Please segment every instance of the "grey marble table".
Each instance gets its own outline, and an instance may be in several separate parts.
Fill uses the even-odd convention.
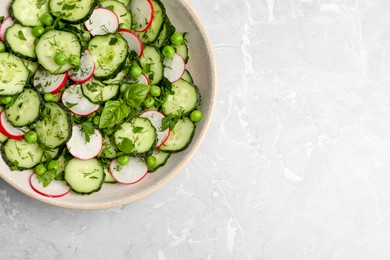
[[[174,180],[152,195],[128,205],[108,210],[81,211],[58,208],[30,199],[0,180],[0,259],[181,259],[268,259],[283,260],[390,259],[390,0],[189,0],[202,19],[212,41],[219,73],[219,96],[213,123],[206,139],[193,160]]]

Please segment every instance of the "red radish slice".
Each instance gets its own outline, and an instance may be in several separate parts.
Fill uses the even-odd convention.
[[[70,187],[66,185],[64,181],[60,181],[54,180],[46,187],[44,187],[42,183],[40,183],[35,173],[31,174],[29,182],[32,189],[39,194],[50,198],[58,198],[62,197],[66,195],[71,191]]]
[[[150,85],[150,81],[148,77],[144,74],[141,74],[137,79],[137,83],[141,84]]]
[[[66,145],[70,153],[76,158],[83,160],[88,160],[93,158],[97,156],[101,151],[103,147],[103,138],[101,132],[96,128],[94,134],[89,136],[89,141],[87,141],[85,134],[82,129],[82,125],[74,125],[72,128],[72,138],[68,141]]]
[[[9,12],[12,0],[1,0],[0,3],[0,18],[1,16],[5,18],[6,17],[10,16],[10,12]]]
[[[14,24],[14,20],[9,16],[7,17],[6,17],[3,21],[0,26],[0,40],[2,41],[6,40],[5,39],[6,30]]]
[[[82,84],[85,83],[90,80],[93,76],[95,69],[95,62],[92,56],[88,50],[85,50],[82,55],[80,61],[80,66],[78,70],[77,71],[73,70],[69,72],[71,80],[78,84]]]
[[[41,67],[36,71],[36,72],[33,79],[33,84],[37,89],[43,93],[49,93],[56,94],[60,92],[65,86],[67,82],[68,76],[68,72],[61,74],[56,75],[52,74]]]
[[[25,134],[22,130],[13,126],[8,122],[5,112],[5,110],[3,110],[0,114],[0,131],[1,133],[9,138],[16,140],[20,140],[24,138],[24,134]]]
[[[164,115],[158,111],[154,110],[147,110],[140,115],[140,117],[146,118],[150,120],[152,124],[156,129],[157,133],[157,141],[156,148],[158,148],[162,146],[168,138],[170,134],[170,130],[169,128],[165,129],[167,130],[161,131],[162,127],[162,121],[164,117],[165,119],[165,115]]]
[[[134,58],[138,58],[142,56],[143,52],[143,46],[142,42],[138,36],[133,32],[127,29],[120,29],[119,32],[123,38],[127,41],[128,45],[128,53],[130,53],[134,52],[138,55]]]
[[[146,175],[148,171],[148,170],[147,166],[145,162],[138,158],[131,158],[129,163],[128,164],[124,166],[120,165],[118,161],[116,159],[111,162],[110,167],[110,171],[113,177],[118,183],[125,184],[134,184],[138,182],[143,179]]]
[[[174,82],[180,79],[183,75],[186,69],[186,65],[185,61],[182,56],[178,55],[180,54],[175,53],[173,57],[170,59],[166,59],[165,62],[164,75],[170,82]]]
[[[133,19],[133,23],[135,26],[135,31],[138,32],[143,32],[145,31],[151,26],[153,19],[154,8],[152,3],[151,0],[132,0],[130,4],[130,10],[132,14]]]
[[[62,97],[62,103],[74,114],[80,116],[88,116],[98,110],[100,106],[98,104],[94,104],[91,102],[84,96],[80,85],[76,84],[78,85],[72,85],[70,86],[63,92]]]
[[[119,25],[119,20],[116,14],[112,11],[106,8],[95,8],[90,18],[85,22],[85,26],[90,33],[94,36],[99,35],[105,35],[109,33],[115,33]]]

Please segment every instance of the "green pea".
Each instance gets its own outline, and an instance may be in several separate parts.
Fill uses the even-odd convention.
[[[64,53],[60,52],[62,53],[58,53],[56,54],[54,60],[55,58],[55,63],[60,66],[61,66],[65,65],[68,61],[68,58]]]
[[[154,97],[157,97],[161,95],[161,88],[159,86],[153,85],[152,85],[150,90],[150,94]]]
[[[130,73],[133,78],[138,78],[142,73],[142,69],[138,64],[134,64],[131,68]]]
[[[12,97],[8,96],[5,96],[1,97],[1,103],[5,105],[6,105],[12,102]]]
[[[6,51],[6,45],[2,42],[0,40],[0,53],[2,53]]]
[[[177,32],[175,32],[175,33],[171,35],[170,40],[172,44],[177,45],[182,45],[184,42],[184,38],[182,34]]]
[[[119,164],[123,166],[127,165],[130,161],[130,157],[127,155],[122,155],[118,157],[117,160]]]
[[[59,165],[58,161],[54,160],[50,160],[47,165],[47,169],[50,170],[58,170],[59,166]]]
[[[148,169],[154,169],[157,165],[157,161],[156,157],[152,156],[148,156],[146,160],[146,162]]]
[[[150,97],[148,97],[143,101],[143,105],[147,108],[150,108],[154,106],[155,101],[154,98]]]
[[[194,122],[198,122],[202,119],[203,115],[201,111],[197,110],[193,110],[195,111],[192,111],[190,115],[190,119]]]
[[[34,170],[37,175],[44,175],[42,174],[46,173],[47,169],[44,164],[38,164],[35,168]]]
[[[43,34],[44,34],[45,30],[46,29],[42,26],[35,26],[32,30],[32,34],[36,37],[38,38],[39,37]]]
[[[43,14],[40,18],[40,21],[44,24],[48,26],[53,24],[54,22],[54,18],[48,13]]]
[[[176,51],[175,50],[172,46],[165,46],[162,51],[163,56],[168,59],[172,58],[174,55]]]
[[[24,135],[24,139],[29,143],[33,143],[37,142],[38,137],[36,132],[34,131],[30,131],[28,132]]]
[[[54,95],[50,93],[45,93],[44,96],[44,100],[48,102],[50,102],[54,100]]]
[[[75,55],[71,55],[69,59],[70,64],[76,67],[80,66],[80,57],[79,57]]]
[[[94,119],[92,121],[94,125],[98,126],[100,122],[100,116],[96,116],[92,118]]]

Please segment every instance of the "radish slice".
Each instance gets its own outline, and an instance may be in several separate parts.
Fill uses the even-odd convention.
[[[112,11],[106,8],[95,8],[90,18],[85,22],[85,26],[90,33],[94,36],[99,35],[105,35],[109,33],[115,33],[119,25],[119,20],[116,14]]]
[[[71,85],[63,92],[62,97],[62,103],[74,114],[80,116],[88,116],[98,110],[100,106],[98,104],[94,104],[87,99],[83,94],[81,87],[81,85]]]
[[[125,184],[134,184],[138,182],[143,179],[146,175],[148,171],[148,169],[146,163],[138,158],[131,158],[129,163],[125,166],[120,165],[116,159],[111,162],[110,167],[110,171],[113,177],[118,183]]]
[[[73,70],[70,71],[70,79],[76,83],[81,84],[85,83],[90,80],[93,76],[95,69],[95,62],[92,56],[88,50],[85,50],[82,55],[80,61],[80,66],[78,70],[77,71]]]
[[[0,18],[1,16],[5,18],[6,17],[10,16],[10,12],[9,12],[12,0],[1,0],[0,3]]]
[[[180,54],[175,53],[173,57],[170,59],[166,59],[165,62],[164,75],[170,82],[174,82],[180,79],[183,75],[186,69],[186,65],[185,61],[182,56],[178,55]]]
[[[41,67],[39,68],[38,68],[34,76],[33,80],[33,84],[40,92],[45,93],[49,93],[56,94],[60,92],[65,86],[67,82],[68,76],[68,72],[61,74],[56,75],[52,74]]]
[[[153,19],[154,8],[152,3],[151,0],[132,0],[130,4],[130,10],[132,14],[133,18],[133,23],[135,27],[135,31],[138,32],[143,32],[145,31],[151,26]]]
[[[167,130],[161,131],[162,127],[162,121],[165,116],[161,113],[155,110],[147,110],[140,115],[140,117],[146,118],[150,120],[152,124],[156,129],[157,133],[157,141],[156,148],[158,148],[162,146],[168,138],[170,134],[170,130],[169,128],[165,129]]]
[[[14,24],[14,20],[10,17],[12,16],[7,16],[9,17],[6,17],[3,21],[0,26],[0,39],[1,41],[5,41],[5,38],[6,30]]]
[[[148,77],[144,74],[141,74],[137,79],[137,83],[141,84],[150,85],[150,81]]]
[[[54,180],[46,187],[44,187],[42,183],[40,183],[35,173],[34,173],[32,174],[31,174],[29,182],[32,189],[39,194],[47,197],[54,198],[58,198],[62,197],[66,195],[70,192],[71,188],[64,183],[66,182]]]
[[[8,122],[5,112],[5,110],[2,110],[0,114],[0,131],[1,133],[9,138],[16,140],[20,140],[24,138],[24,134],[25,134],[22,130],[13,126]]]
[[[128,45],[128,53],[130,53],[134,52],[137,54],[136,59],[142,56],[143,50],[143,46],[142,42],[138,36],[133,32],[127,29],[120,29],[119,32],[123,38],[127,41]]]
[[[94,134],[89,136],[90,140],[88,142],[84,133],[81,125],[74,125],[72,128],[72,134],[71,138],[66,145],[70,153],[76,158],[83,160],[88,160],[93,158],[97,156],[101,151],[103,147],[103,138],[101,132],[96,128]]]

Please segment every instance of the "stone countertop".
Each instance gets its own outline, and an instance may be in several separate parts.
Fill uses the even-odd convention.
[[[175,179],[158,191],[143,199],[119,208],[94,211],[81,211],[58,208],[30,199],[0,180],[0,259],[126,259],[149,260],[193,259],[330,260],[390,259],[390,85],[390,0],[189,0],[204,23],[213,44],[219,76],[219,93],[214,119],[205,141],[191,162]]]

